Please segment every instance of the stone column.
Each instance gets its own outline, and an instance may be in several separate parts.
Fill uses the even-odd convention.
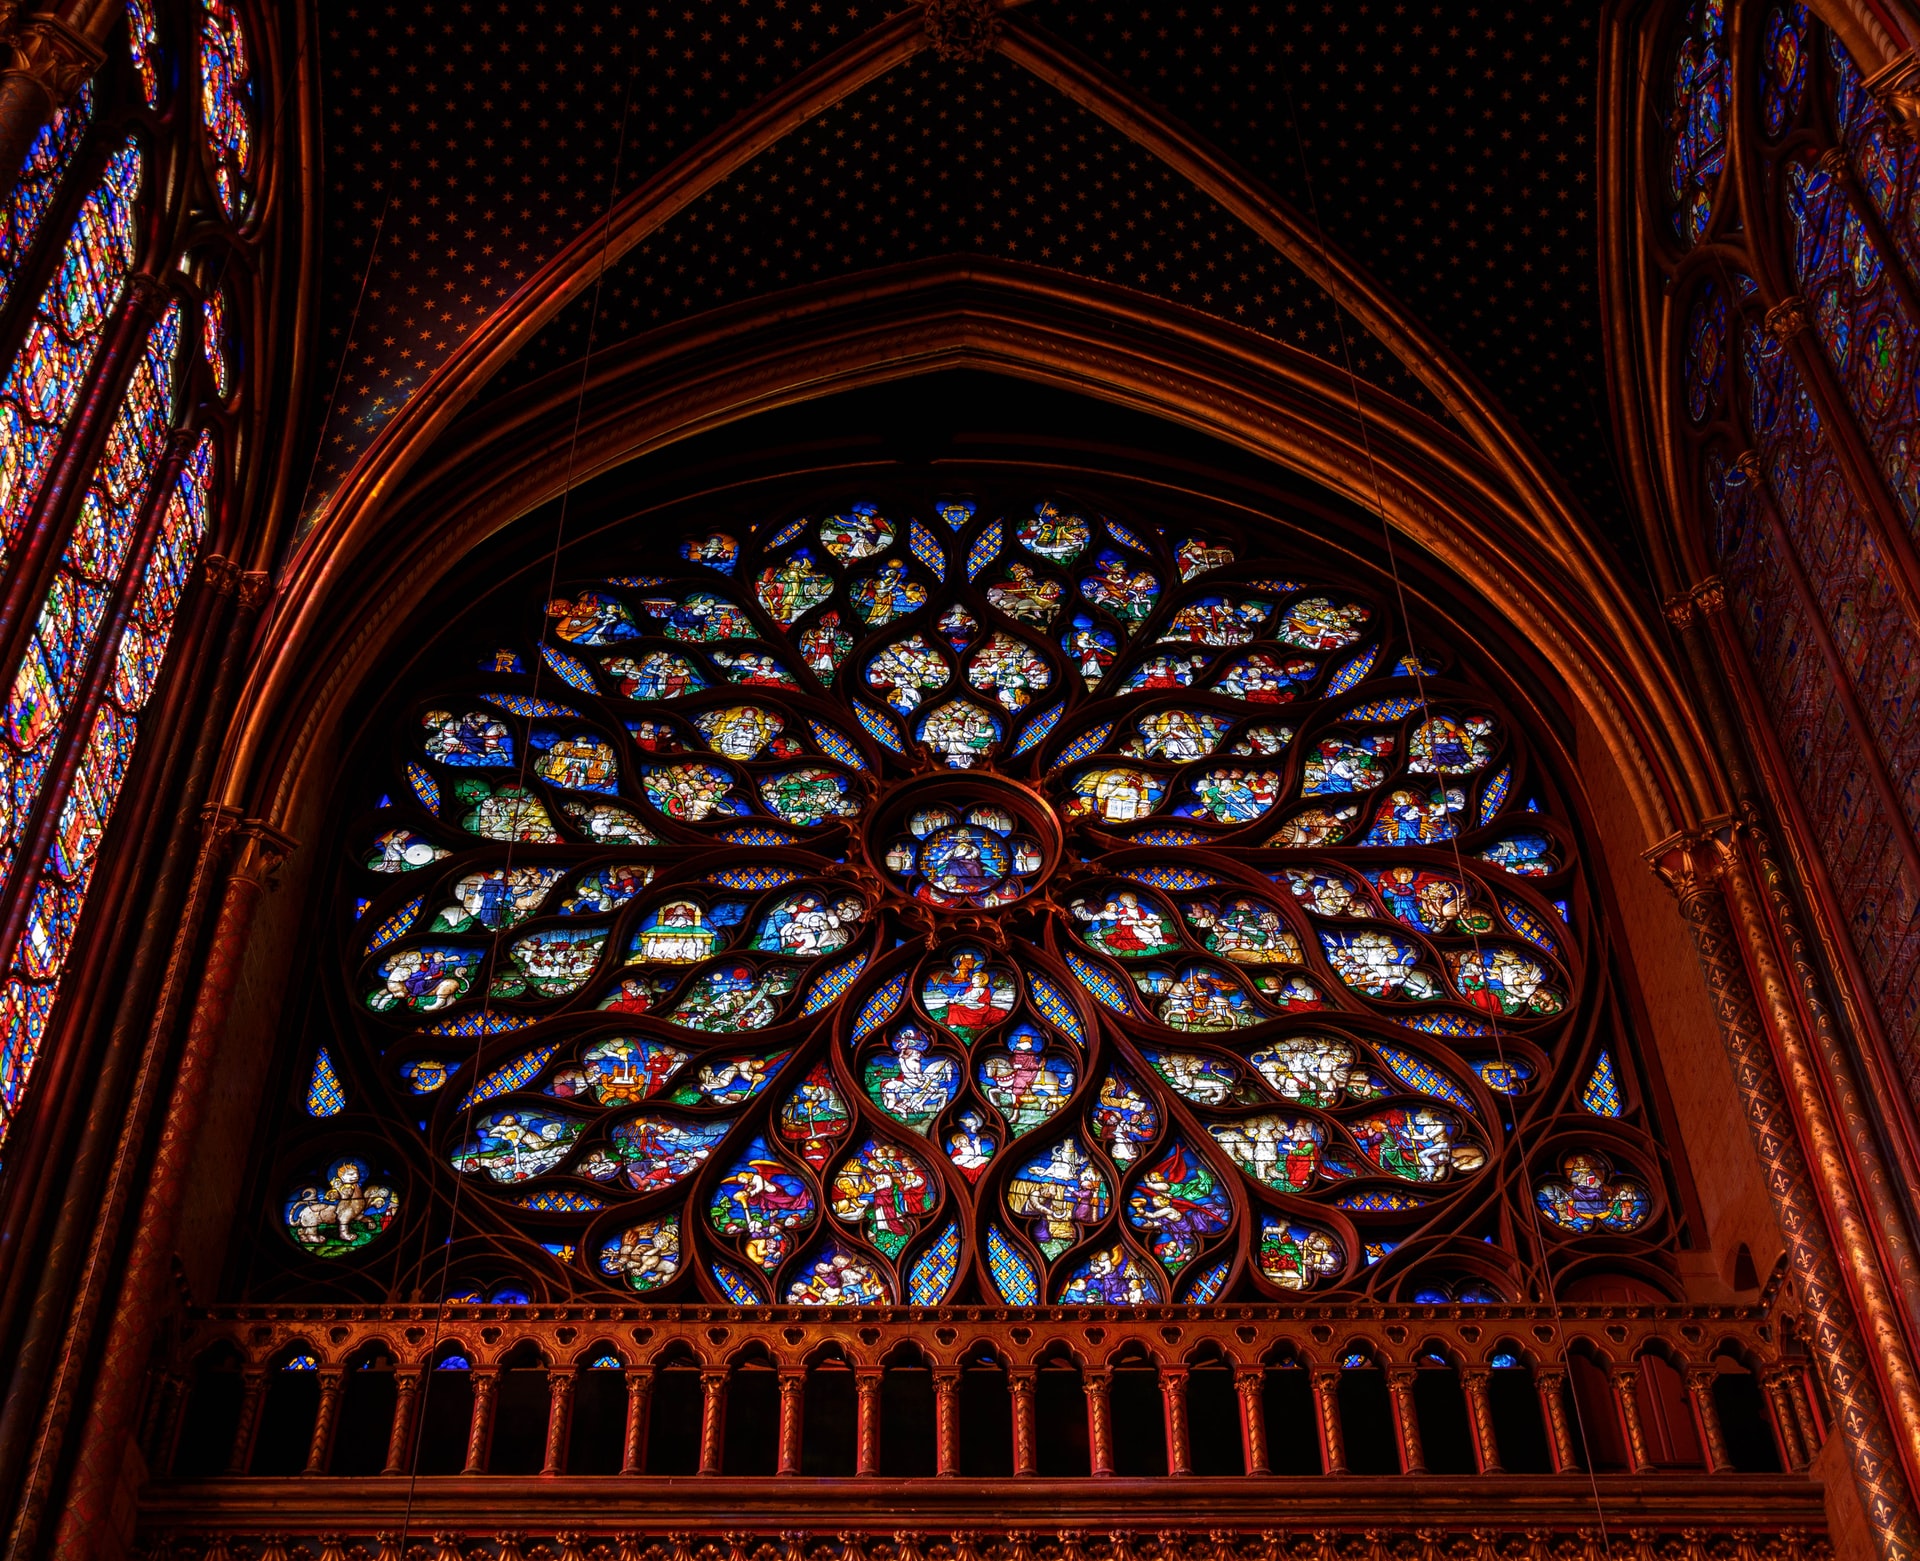
[[[420,1391],[424,1381],[422,1369],[417,1368],[397,1368],[394,1373],[396,1397],[383,1474],[390,1476],[406,1474],[410,1469],[413,1431]]]
[[[1246,1474],[1263,1475],[1270,1473],[1269,1454],[1264,1416],[1264,1367],[1236,1367],[1235,1376]]]
[[[1036,1452],[1035,1377],[1032,1371],[1009,1371],[1009,1385],[1013,1422],[1013,1460],[1015,1477],[1032,1478],[1036,1471]]]
[[[635,1475],[644,1472],[650,1407],[654,1378],[652,1372],[636,1363],[624,1370],[627,1399],[623,1441],[622,1474]]]
[[[497,1367],[475,1367],[472,1371],[473,1400],[464,1472],[471,1475],[485,1474],[490,1448],[492,1427],[498,1381]]]
[[[936,1402],[936,1474],[941,1477],[956,1477],[960,1474],[959,1373],[957,1369],[939,1368],[933,1374]]]
[[[1473,1432],[1477,1469],[1483,1474],[1502,1472],[1502,1468],[1489,1397],[1491,1371],[1485,1367],[1471,1367],[1462,1369],[1462,1379]]]
[[[1619,1366],[1612,1370],[1611,1379],[1627,1438],[1631,1470],[1636,1474],[1651,1473],[1653,1467],[1639,1404],[1639,1372],[1636,1366]]]
[[[319,1401],[311,1436],[304,1474],[312,1476],[325,1474],[344,1382],[343,1371],[337,1367],[327,1367],[319,1371]]]
[[[802,1445],[806,1375],[805,1368],[781,1368],[779,1381],[780,1409],[778,1456],[778,1473],[785,1478],[800,1474],[802,1462]]]
[[[1548,1433],[1554,1472],[1563,1473],[1577,1469],[1579,1464],[1573,1430],[1568,1417],[1565,1398],[1566,1371],[1556,1368],[1542,1368],[1535,1372],[1534,1379],[1542,1410],[1542,1417]]]
[[[1192,1473],[1190,1434],[1187,1394],[1189,1371],[1184,1365],[1171,1365],[1160,1368],[1159,1383],[1163,1395],[1169,1474],[1173,1476],[1188,1476]]]
[[[1848,1201],[1847,1180],[1828,1164],[1831,1132],[1823,1103],[1791,1109],[1721,888],[1721,874],[1745,881],[1728,819],[1706,829],[1672,837],[1646,854],[1677,898],[1711,999],[1758,1158],[1761,1162],[1807,1319],[1813,1350],[1846,1442],[1863,1506],[1883,1561],[1909,1561],[1920,1552],[1920,1532],[1901,1457],[1854,1312],[1799,1137],[1802,1116],[1819,1142],[1826,1188],[1843,1202],[1836,1217],[1847,1233],[1853,1275],[1879,1319],[1891,1317],[1874,1260],[1872,1239]],[[1901,1399],[1901,1423],[1910,1428],[1919,1420],[1896,1326],[1878,1320],[1874,1332]],[[1799,1029],[1770,948],[1755,944],[1755,967],[1768,977],[1771,1007],[1787,1041],[1801,1053]],[[1811,1070],[1795,1067],[1799,1095],[1819,1092]],[[1739,891],[1744,919],[1751,919],[1755,897],[1749,884]]]
[[[1423,1449],[1413,1389],[1416,1372],[1414,1368],[1395,1367],[1388,1370],[1388,1382],[1398,1433],[1401,1468],[1402,1474],[1422,1474],[1426,1472]]]
[[[549,1368],[549,1410],[543,1474],[557,1475],[565,1472],[571,1425],[572,1404],[576,1383],[576,1369],[571,1366]]]
[[[234,1440],[226,1466],[226,1473],[233,1475],[244,1475],[248,1469],[254,1436],[265,1392],[265,1372],[258,1368],[246,1368],[243,1373],[243,1389]]]
[[[730,1372],[724,1368],[702,1371],[703,1398],[699,1472],[703,1476],[717,1476],[723,1471],[726,1403]]]
[[[880,1463],[881,1407],[882,1372],[877,1368],[856,1368],[857,1420],[856,1471],[861,1478],[878,1476]]]
[[[92,1404],[80,1433],[66,1499],[52,1547],[58,1561],[88,1561],[111,1525],[129,1437],[160,1319],[172,1293],[172,1264],[186,1188],[193,1175],[193,1156],[260,898],[268,891],[292,840],[260,821],[242,822],[236,810],[216,808],[207,810],[208,858],[216,861],[231,840],[235,850],[208,945],[201,961],[197,994],[177,1063],[151,1170],[145,1182],[98,1371]],[[21,1522],[38,1518],[23,1509]]]
[[[1343,1429],[1341,1424],[1338,1400],[1339,1371],[1332,1369],[1315,1369],[1312,1378],[1324,1472],[1331,1475],[1345,1475],[1348,1471],[1345,1457]]]
[[[1084,1377],[1084,1388],[1088,1414],[1091,1472],[1095,1477],[1110,1477],[1113,1473],[1113,1457],[1109,1375],[1103,1370],[1087,1372]]]
[[[1800,1472],[1805,1469],[1809,1459],[1789,1385],[1787,1371],[1776,1370],[1768,1373],[1762,1380],[1771,1407],[1775,1433],[1784,1467],[1793,1472]]]
[[[1708,1472],[1716,1474],[1732,1472],[1733,1464],[1724,1437],[1723,1430],[1712,1390],[1716,1372],[1708,1366],[1689,1366],[1684,1373],[1705,1450]]]

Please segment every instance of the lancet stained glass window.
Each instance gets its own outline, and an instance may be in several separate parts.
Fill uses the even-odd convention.
[[[254,158],[254,87],[249,49],[241,22],[230,0],[202,0],[200,51],[202,113],[212,162],[215,188],[228,219],[237,220],[249,209]]]
[[[1695,439],[1711,563],[1724,581],[1734,634],[1749,667],[1763,743],[1829,878],[1857,959],[1909,1088],[1920,1082],[1920,717],[1910,693],[1920,678],[1920,617],[1901,582],[1914,577],[1920,525],[1920,426],[1915,416],[1920,323],[1911,303],[1920,253],[1914,192],[1920,157],[1894,137],[1843,47],[1798,4],[1770,8],[1760,50],[1757,122],[1749,127],[1773,202],[1763,216],[1732,219],[1734,228],[1776,242],[1780,266],[1746,269],[1718,259],[1683,292],[1687,428]],[[1763,268],[1783,272],[1796,292],[1770,301],[1754,278]]]
[[[127,776],[139,734],[141,714],[159,676],[182,596],[206,531],[214,487],[214,449],[211,435],[201,434],[170,490],[154,541],[139,566],[127,619],[116,643],[102,646],[112,670],[59,812],[53,840],[33,890],[25,925],[0,987],[0,1137],[18,1111],[58,992],[97,861],[97,852]]]
[[[90,81],[35,135],[16,184],[0,212],[0,306],[11,298],[18,275],[31,255],[48,211],[56,200],[67,173],[91,123],[94,95]]]
[[[1433,645],[1408,646],[1387,600],[1268,555],[1226,526],[1162,528],[1052,499],[919,495],[704,531],[634,550],[456,650],[468,674],[410,687],[394,712],[370,796],[345,838],[343,1017],[366,1111],[296,1128],[274,1212],[292,1280],[316,1260],[302,1229],[329,1218],[328,1168],[385,1134],[384,1178],[463,1179],[464,1243],[516,1264],[531,1293],[698,1294],[735,1304],[1156,1303],[1327,1290],[1388,1296],[1464,1277],[1517,1300],[1603,1232],[1615,1252],[1656,1264],[1677,1219],[1645,1139],[1579,1104],[1602,1054],[1628,1069],[1592,951],[1577,844],[1520,719]],[[374,1226],[345,1258],[378,1264]],[[445,1251],[442,1231],[385,1250]],[[347,1049],[325,1042],[352,1094]],[[399,1294],[432,1278],[392,1272]]]
[[[11,564],[22,530],[41,491],[61,437],[85,387],[107,321],[119,299],[135,257],[135,203],[142,179],[142,158],[138,145],[130,141],[109,159],[103,177],[84,202],[57,261],[55,271],[28,325],[23,343],[0,386],[0,570]]]

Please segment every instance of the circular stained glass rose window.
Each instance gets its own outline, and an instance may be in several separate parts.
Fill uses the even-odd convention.
[[[349,1002],[367,1042],[349,1079],[458,1200],[466,1230],[516,1250],[532,1290],[780,1304],[1163,1304],[1329,1292],[1520,1299],[1592,1249],[1644,1259],[1671,1230],[1658,1163],[1643,1135],[1570,834],[1518,718],[1435,643],[1412,644],[1383,599],[1267,553],[1226,527],[1160,529],[1060,501],[855,503],[773,524],[707,529],[628,555],[624,571],[565,583],[502,637],[471,646],[471,674],[415,691],[395,719],[390,791],[352,837]],[[287,1203],[290,1238],[311,1256],[358,1254],[401,1210],[330,1229],[310,1196]]]

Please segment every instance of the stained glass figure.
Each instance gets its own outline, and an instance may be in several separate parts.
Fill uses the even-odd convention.
[[[1350,1123],[1350,1130],[1363,1155],[1382,1171],[1409,1181],[1430,1182],[1478,1169],[1485,1161],[1484,1150],[1465,1135],[1459,1118],[1439,1108],[1413,1107],[1384,1110]]]
[[[1137,958],[1171,953],[1181,947],[1171,914],[1153,896],[1144,896],[1135,890],[1120,889],[1098,902],[1075,900],[1070,906],[1072,916],[1081,923],[1080,936],[1091,946],[1107,954],[1123,958]]]
[[[1101,1081],[1097,1098],[1091,1112],[1092,1132],[1114,1162],[1123,1167],[1131,1163],[1159,1133],[1160,1119],[1154,1104],[1129,1074],[1116,1067],[1109,1069]]]
[[[1033,1130],[1062,1110],[1077,1081],[1073,1063],[1060,1050],[1049,1047],[1044,1036],[1031,1026],[1022,1025],[1008,1034],[1003,1046],[985,1052],[978,1065],[977,1081],[982,1094],[999,1111],[1016,1137]]]
[[[896,527],[881,515],[876,505],[869,502],[853,504],[845,513],[827,517],[821,521],[818,532],[822,545],[839,561],[846,562],[867,558],[885,551],[895,541]]]
[[[771,1273],[791,1249],[795,1233],[811,1226],[817,1213],[813,1197],[804,1180],[775,1155],[764,1138],[755,1138],[716,1185],[707,1214],[712,1227],[719,1235],[738,1238],[748,1260]]]
[[[385,1232],[399,1216],[399,1194],[376,1178],[366,1161],[356,1158],[334,1160],[321,1177],[298,1187],[287,1196],[283,1208],[284,1226],[290,1238],[302,1251],[320,1258],[339,1258],[365,1248]]]
[[[1136,1306],[1157,1304],[1165,1295],[1158,1281],[1124,1247],[1115,1246],[1093,1253],[1070,1275],[1060,1289],[1058,1300],[1062,1305],[1113,1305]]]
[[[558,1098],[605,1106],[631,1103],[657,1095],[691,1058],[688,1052],[668,1043],[638,1036],[616,1035],[589,1043],[581,1049],[578,1065],[557,1069],[545,1087],[545,1092]]]
[[[679,1223],[676,1217],[668,1216],[641,1222],[627,1228],[602,1246],[597,1261],[600,1272],[628,1289],[642,1293],[663,1287],[678,1274],[681,1260],[681,1245]]]
[[[792,1281],[784,1298],[786,1304],[804,1306],[866,1306],[888,1304],[893,1297],[876,1264],[847,1248],[835,1243],[825,1247],[803,1267],[801,1274]]]
[[[1487,1011],[1510,1017],[1550,1015],[1560,1012],[1566,1003],[1564,992],[1551,982],[1544,966],[1525,952],[1511,945],[1491,944],[1468,950],[1448,951],[1445,957],[1454,983],[1464,1000]]]
[[[687,1119],[646,1112],[613,1126],[610,1141],[612,1167],[638,1192],[650,1192],[668,1188],[693,1174],[708,1158],[733,1125],[730,1119]]]
[[[1319,663],[1303,658],[1290,658],[1284,661],[1271,654],[1257,652],[1231,661],[1209,686],[1212,691],[1228,697],[1258,703],[1286,703],[1298,697],[1302,688],[1313,681],[1319,670]],[[1196,658],[1190,665],[1196,669],[1205,663]],[[1192,681],[1191,672],[1185,681]]]
[[[1353,931],[1322,929],[1318,933],[1322,949],[1337,975],[1352,989],[1375,999],[1428,1000],[1443,995],[1436,976],[1421,966],[1422,951],[1416,944],[1395,934],[1373,929]]]
[[[927,587],[909,577],[907,566],[902,560],[886,560],[877,572],[856,583],[849,592],[849,598],[860,620],[870,629],[877,629],[924,606],[928,599]]]
[[[446,662],[486,675],[410,691],[376,823],[352,822],[347,945],[360,1028],[379,1055],[344,1069],[345,1036],[326,1037],[336,1079],[383,1092],[440,1169],[529,1239],[574,1290],[748,1305],[936,1305],[985,1293],[1008,1305],[1198,1303],[1340,1285],[1397,1299],[1462,1281],[1415,1240],[1439,1205],[1474,1232],[1525,1230],[1542,1175],[1512,1165],[1545,1113],[1591,1094],[1600,1044],[1566,1038],[1588,956],[1578,870],[1518,713],[1492,718],[1464,668],[1430,704],[1372,602],[1346,586],[1308,583],[1223,534],[1181,540],[1025,500],[951,526],[861,504],[646,541],[649,554],[552,587],[521,620]],[[1470,829],[1459,862],[1422,850]],[[1610,1144],[1615,1118],[1589,1109],[1585,1131]],[[45,1013],[14,997],[20,1034]],[[1548,877],[1544,902],[1507,875]]]
[[[1308,1290],[1339,1274],[1346,1265],[1346,1254],[1331,1232],[1269,1214],[1260,1220],[1260,1272],[1270,1285],[1278,1285],[1285,1290]]]
[[[919,1217],[931,1212],[939,1200],[939,1185],[932,1171],[904,1147],[889,1140],[869,1139],[837,1171],[831,1187],[832,1211],[837,1219],[860,1228],[868,1240],[890,1258],[897,1257],[919,1227]]]
[[[1264,1113],[1227,1122],[1209,1123],[1209,1131],[1228,1156],[1255,1180],[1283,1192],[1302,1192],[1313,1184],[1327,1136],[1326,1128],[1314,1118],[1282,1113]]]
[[[1109,1207],[1110,1189],[1088,1152],[1072,1137],[1060,1141],[1016,1172],[1007,1184],[1006,1199],[1010,1211],[1028,1221],[1037,1246],[1050,1258],[1056,1258],[1083,1239],[1086,1228],[1105,1219]]]
[[[977,690],[994,698],[1009,712],[1024,709],[1036,694],[1051,686],[1052,674],[1046,658],[1024,641],[1003,633],[995,633],[969,660],[967,670],[968,681]]]
[[[767,567],[756,582],[755,595],[760,605],[774,621],[784,627],[792,624],[831,598],[834,588],[833,579],[819,567],[808,550],[802,547],[788,557]]]
[[[926,692],[944,687],[949,680],[950,671],[945,657],[920,634],[906,635],[889,645],[867,663],[865,675],[866,683],[903,714],[917,709]]]
[[[960,1066],[953,1058],[933,1051],[934,1040],[925,1030],[910,1024],[897,1027],[884,1047],[875,1048],[866,1063],[862,1080],[870,1097],[889,1115],[924,1132],[957,1093],[960,1085]]]
[[[250,206],[254,156],[254,92],[250,51],[241,22],[230,0],[201,0],[200,62],[202,116],[212,159],[214,183],[228,219],[239,220]]]
[[[654,651],[637,658],[622,656],[609,657],[603,664],[621,693],[629,699],[649,703],[676,699],[705,689],[709,684],[687,657],[664,651]]]
[[[1646,1222],[1652,1210],[1652,1196],[1646,1184],[1634,1176],[1617,1173],[1608,1157],[1589,1149],[1567,1153],[1560,1163],[1560,1175],[1544,1178],[1536,1185],[1536,1201],[1542,1213],[1558,1227],[1573,1234],[1588,1234],[1597,1231],[1630,1232]]]
[[[777,1130],[781,1140],[817,1172],[823,1170],[836,1142],[848,1132],[851,1120],[849,1109],[837,1088],[825,1061],[818,1063],[782,1103],[777,1114]]]

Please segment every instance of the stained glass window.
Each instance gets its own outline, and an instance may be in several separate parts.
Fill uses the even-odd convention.
[[[16,185],[0,211],[0,306],[11,297],[15,281],[31,253],[47,213],[57,196],[67,172],[91,122],[95,95],[90,81],[38,132],[30,146]]]
[[[202,112],[213,168],[214,181],[224,212],[236,221],[248,210],[255,151],[253,118],[255,109],[250,53],[238,15],[229,0],[202,0],[200,55]]]
[[[154,0],[127,0],[130,56],[148,108],[159,108],[162,94],[162,62]]]
[[[231,394],[233,378],[233,344],[230,332],[230,304],[225,288],[217,284],[210,291],[202,306],[201,335],[202,349],[214,378],[216,392],[223,398]]]
[[[11,564],[21,533],[42,489],[60,439],[84,389],[108,318],[118,300],[135,257],[136,229],[134,204],[142,181],[142,157],[131,141],[110,158],[101,181],[87,196],[58,258],[53,275],[27,327],[23,344],[0,384],[0,570]]]
[[[96,474],[85,493],[63,557],[44,600],[0,720],[0,779],[9,801],[0,835],[0,885],[12,880],[16,851],[32,818],[44,782],[128,562],[151,482],[164,450],[172,415],[183,310],[175,303],[153,327],[109,434]]]
[[[368,1062],[424,1168],[513,1224],[538,1212],[520,1261],[530,1290],[702,1295],[734,1304],[1155,1303],[1326,1290],[1396,1295],[1442,1261],[1454,1231],[1512,1231],[1506,1293],[1523,1294],[1528,1265],[1571,1259],[1586,1231],[1536,1215],[1574,1173],[1557,1157],[1508,1169],[1558,1099],[1585,1086],[1586,923],[1555,908],[1584,896],[1575,835],[1518,718],[1471,675],[1414,657],[1387,599],[1281,562],[1226,527],[1161,529],[1030,496],[1013,504],[856,501],[785,525],[673,536],[535,603],[504,650],[497,614],[455,658],[478,673],[405,691],[381,765],[382,808],[347,841],[344,975]],[[1659,1168],[1595,1117],[1609,1177],[1642,1189],[1636,1242],[1668,1239]],[[304,1188],[342,1158],[316,1125]],[[439,1088],[457,1058],[466,1090]]]
[[[1714,196],[1720,172],[1725,165],[1729,66],[1724,0],[1693,0],[1686,13],[1683,37],[1675,53],[1668,113],[1668,179],[1673,231],[1683,242],[1691,243],[1703,238],[1712,220]]]
[[[111,658],[104,696],[95,713],[65,797],[59,799],[54,835],[33,889],[25,926],[9,958],[0,993],[0,1138],[19,1109],[59,988],[104,837],[133,758],[142,713],[158,679],[181,599],[204,537],[214,485],[214,451],[211,436],[202,433],[169,492],[156,535],[133,580],[130,608],[117,642],[102,645],[101,653]]]

